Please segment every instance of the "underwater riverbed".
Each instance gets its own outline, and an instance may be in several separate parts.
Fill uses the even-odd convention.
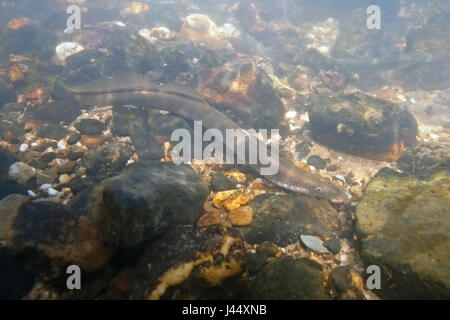
[[[214,1],[194,0],[39,0],[0,0],[0,299],[50,300],[59,299],[305,299],[309,300],[448,299],[450,295],[450,5],[444,0],[391,1],[233,0]],[[262,176],[260,164],[200,160],[174,164],[175,131],[194,137],[185,152],[208,146],[207,129],[217,129],[217,134],[242,127],[244,133],[278,129],[262,147],[272,147],[271,160],[277,159],[278,173]],[[196,121],[202,121],[204,128],[197,130]]]

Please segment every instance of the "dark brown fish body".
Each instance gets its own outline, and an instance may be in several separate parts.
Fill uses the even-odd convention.
[[[209,105],[195,90],[185,87],[167,84],[155,84],[140,75],[130,77],[115,77],[94,81],[75,87],[69,87],[63,84],[67,91],[83,104],[103,106],[108,105],[125,105],[130,104],[150,108],[165,110],[193,121],[202,121],[202,125],[206,128],[215,128],[224,133],[226,129],[241,129],[238,125],[226,115]],[[279,170],[275,175],[263,177],[285,189],[299,193],[305,193],[328,199],[332,202],[339,203],[348,201],[348,194],[326,179],[309,173],[290,162],[280,157],[272,157],[271,161],[278,161]],[[263,165],[249,165],[254,170],[259,173]]]

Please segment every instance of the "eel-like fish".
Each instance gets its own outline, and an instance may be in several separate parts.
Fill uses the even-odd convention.
[[[202,121],[202,125],[207,128],[214,128],[223,132],[227,129],[241,129],[234,121],[224,114],[210,105],[194,90],[187,87],[169,84],[155,84],[145,77],[134,75],[132,76],[117,76],[93,81],[77,86],[72,87],[60,82],[67,92],[82,104],[102,106],[111,105],[133,105],[150,108],[165,110],[192,121]],[[325,198],[334,203],[341,203],[349,201],[349,194],[328,180],[317,174],[312,174],[298,167],[294,164],[278,156],[274,161],[279,161],[278,165],[279,169],[277,174],[263,177],[283,188],[298,193],[305,193],[321,198]],[[249,166],[259,174],[262,164]]]

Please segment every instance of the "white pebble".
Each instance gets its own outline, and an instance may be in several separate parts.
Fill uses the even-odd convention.
[[[300,117],[300,119],[304,121],[309,122],[309,118],[308,113],[303,113]]]
[[[32,197],[36,197],[36,194],[31,190],[27,190],[27,194]]]
[[[344,176],[340,175],[336,175],[335,178],[341,181],[345,184],[346,184],[346,180]]]
[[[48,195],[53,196],[58,196],[62,194],[58,191],[52,188],[48,188],[47,191]]]
[[[29,145],[25,143],[23,144],[21,144],[19,148],[20,153],[21,152],[25,152],[27,149],[28,151]]]
[[[67,144],[65,140],[62,140],[58,141],[57,145],[58,149],[63,150],[67,149]]]
[[[289,111],[285,113],[285,117],[286,119],[290,119],[294,118],[297,114],[298,113],[294,110],[290,111]]]
[[[57,46],[55,50],[57,56],[59,60],[64,61],[70,56],[80,52],[84,50],[83,46],[75,42],[63,42]]]
[[[53,186],[50,185],[52,184],[47,184],[49,183],[41,185],[39,189],[45,192],[46,191]]]

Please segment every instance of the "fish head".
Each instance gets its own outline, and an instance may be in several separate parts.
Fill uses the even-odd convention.
[[[265,177],[267,178],[279,186],[290,191],[301,194],[309,194],[315,197],[324,198],[333,203],[347,203],[351,200],[351,195],[330,180],[321,176],[316,173],[314,174],[309,172],[302,168],[300,168],[280,157],[280,166],[278,174],[274,177]]]
[[[321,183],[312,188],[310,193],[316,197],[329,199],[328,200],[333,203],[347,203],[351,200],[351,195],[347,192],[330,181],[321,181]]]

